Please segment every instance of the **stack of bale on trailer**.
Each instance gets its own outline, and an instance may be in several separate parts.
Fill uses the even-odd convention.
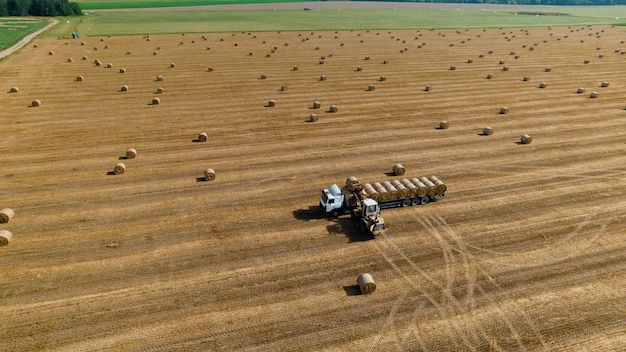
[[[447,187],[444,183],[435,176],[428,177],[424,177],[387,181],[363,184],[363,190],[368,198],[381,202],[389,201],[399,199],[403,199],[421,197],[429,197],[434,198],[437,196],[444,197]]]

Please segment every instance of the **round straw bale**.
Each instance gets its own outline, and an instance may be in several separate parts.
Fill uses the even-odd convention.
[[[0,230],[0,246],[7,246],[12,240],[12,234],[10,231],[6,230]]]
[[[267,75],[265,74],[261,74],[260,77],[260,79],[267,79]]]
[[[4,209],[0,209],[0,223],[8,223],[11,218],[13,218],[14,214],[14,212],[12,209],[8,208],[2,208]]]
[[[486,79],[490,79],[493,78],[493,74],[489,73],[486,75]]]
[[[367,183],[366,183],[364,184],[363,185],[363,190],[368,198],[370,198],[376,201],[380,201],[380,197],[378,193],[371,184]]]
[[[285,91],[287,90],[287,86],[285,85],[281,85],[279,90],[281,91]]]
[[[207,71],[209,72],[213,72],[214,70],[214,68],[213,67],[209,67]]]
[[[396,163],[398,164],[394,164],[392,169],[395,176],[400,176],[404,175],[406,170],[402,164]]]
[[[128,159],[135,159],[137,154],[137,153],[136,149],[132,148],[129,148],[126,152],[125,156],[127,160]]]
[[[127,55],[131,55],[131,51],[127,51],[126,54]]]
[[[97,59],[95,60],[94,61],[95,66],[101,66],[101,61]]]
[[[318,120],[318,116],[315,114],[310,114],[309,117],[309,122],[316,122]]]
[[[116,163],[114,167],[114,174],[118,175],[123,174],[124,174],[126,167],[124,163]]]
[[[207,181],[211,181],[215,180],[216,174],[213,168],[208,168],[204,170],[204,176]]]
[[[208,138],[208,136],[206,132],[203,132],[199,134],[198,139],[199,142],[207,142]]]
[[[87,56],[83,56],[82,59],[83,60],[88,60],[88,57]]]
[[[150,104],[155,105],[161,104],[160,103],[160,99],[157,97],[156,97],[152,99],[152,103]]]
[[[412,183],[416,186],[417,190],[417,194],[419,197],[423,197],[427,195],[428,193],[428,187],[418,179],[417,178],[414,178],[410,179],[411,184]]]
[[[446,121],[440,121],[439,125],[439,129],[448,129],[449,127],[449,123]]]
[[[532,141],[532,137],[526,134],[525,134],[521,136],[521,140],[520,138],[522,144],[530,144]]]
[[[424,177],[420,177],[419,180],[422,184],[426,186],[427,190],[427,195],[429,196],[433,196],[437,195],[437,186],[431,181],[428,178]]]
[[[609,86],[609,82],[605,81],[602,81],[600,86],[603,87],[607,87]]]
[[[499,113],[502,114],[507,114],[509,110],[508,107],[503,106],[503,107],[500,108]]]
[[[154,56],[158,55],[158,52],[157,51],[153,51],[152,55]]]
[[[50,55],[54,55],[54,51],[49,51],[48,55],[49,54]]]
[[[367,90],[369,91],[373,91],[375,90],[375,86],[371,84],[369,84]]]
[[[77,76],[76,79],[76,81],[80,81],[78,82],[83,81],[84,81],[84,77],[82,76]]]
[[[523,77],[523,81],[529,81],[529,76],[528,75],[524,75]]]
[[[68,58],[67,61],[68,63],[72,63],[73,61],[73,59],[72,58]]]
[[[429,84],[427,84],[426,86],[425,84],[424,91],[428,91],[427,92],[432,90],[432,86]]]
[[[587,58],[585,59],[584,59],[583,63],[585,64],[589,64],[590,60]]]
[[[509,67],[505,65],[505,66],[502,67],[502,70],[505,71],[509,71]]]
[[[390,182],[396,189],[398,192],[398,197],[402,199],[409,198],[409,194],[410,194],[409,190],[403,185],[401,181],[397,180],[394,180]]]
[[[274,107],[276,103],[275,100],[269,100],[267,106],[270,107]]]
[[[119,73],[126,73],[126,69],[124,68],[120,68]]]
[[[41,101],[39,100],[34,100],[31,102],[31,106],[34,107],[39,107],[41,105]]]
[[[293,72],[295,72],[299,70],[299,67],[297,66],[293,66],[292,69]]]
[[[408,190],[408,195],[410,198],[414,198],[417,197],[418,193],[418,189],[417,188],[412,182],[405,178],[400,181],[404,187]]]
[[[106,68],[111,68],[114,66],[110,63],[107,63]]]
[[[156,89],[156,93],[158,94],[162,94],[164,91],[165,90],[161,87],[159,87]]]
[[[539,88],[545,88],[547,87],[547,83],[545,82],[541,82],[539,86]]]
[[[11,87],[9,91],[11,93],[15,93],[19,92],[19,88],[15,86],[13,87]]]
[[[319,109],[321,107],[321,103],[318,101],[314,101],[312,105],[312,108],[315,109]]]
[[[593,91],[592,93],[591,91],[590,98],[596,98],[598,97],[598,93],[596,91]]]
[[[449,69],[452,71],[457,69],[456,68],[455,65],[451,65]]]
[[[384,76],[380,76],[379,78],[379,81],[386,81],[386,76],[382,75]]]
[[[545,67],[544,71],[547,72],[551,72],[551,67],[547,66],[549,67]]]
[[[362,294],[370,294],[374,292],[376,288],[376,284],[373,279],[371,275],[369,273],[365,273],[358,276],[357,280],[360,290]]]
[[[398,199],[399,193],[397,189],[391,182],[387,181],[382,181],[381,184],[387,191],[389,195],[389,200]]]
[[[329,109],[328,111],[332,113],[334,113],[338,111],[338,107],[335,105],[330,105]]]
[[[355,71],[359,72],[362,71],[362,67],[361,66],[357,66],[355,69]]]
[[[378,194],[379,201],[385,201],[390,200],[390,196],[387,190],[383,187],[381,183],[377,182],[373,183],[372,186]]]
[[[327,79],[325,75],[321,75],[319,79],[321,81],[325,81]]]
[[[486,126],[488,127],[484,127],[483,131],[483,135],[492,135],[493,133],[494,132],[492,127]]]
[[[585,92],[585,88],[581,87],[578,87],[577,92],[579,94],[583,93]]]
[[[33,46],[34,48],[38,48],[38,44],[34,44]]]
[[[124,92],[128,91],[128,86],[126,85],[122,85],[120,89],[120,91]]]
[[[467,59],[467,63],[473,63],[473,59],[469,58]]]
[[[175,63],[171,63],[170,66],[170,68],[175,68],[176,66],[176,64]]]
[[[157,81],[162,81],[164,80],[163,76],[159,75],[157,75],[156,80]]]
[[[447,189],[447,186],[440,180],[435,176],[430,176],[428,179],[437,187],[436,192],[437,195],[442,196],[444,195]]]
[[[361,185],[359,180],[354,176],[351,176],[347,178],[345,182],[346,187],[351,191],[355,191],[360,189]]]

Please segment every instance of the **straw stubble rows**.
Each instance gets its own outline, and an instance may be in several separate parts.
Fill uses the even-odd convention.
[[[2,188],[2,206],[16,210],[11,222],[12,242],[2,250],[0,339],[11,349],[184,349],[341,350],[368,348],[375,350],[439,349],[550,350],[608,349],[623,345],[623,244],[625,176],[625,85],[620,79],[624,30],[616,27],[554,28],[523,29],[237,33],[88,38],[78,40],[46,39],[2,62]],[[325,219],[316,209],[320,189],[354,175],[364,182],[392,180],[386,173],[398,162],[410,177],[437,175],[448,187],[445,199],[429,205],[382,211],[389,227],[385,236],[367,241],[349,219]],[[357,276],[371,272],[378,289],[368,296],[353,295]],[[110,170],[131,146],[137,157],[125,162],[125,173],[112,176]],[[576,92],[580,86],[599,93],[596,99]],[[521,144],[520,135],[532,136],[533,144]],[[214,170],[212,182],[204,182],[207,168]],[[206,142],[198,143],[198,133],[206,131]]]

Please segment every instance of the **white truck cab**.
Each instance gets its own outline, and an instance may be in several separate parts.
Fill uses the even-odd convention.
[[[330,215],[334,217],[338,216],[344,213],[344,209],[343,204],[344,200],[344,196],[342,193],[340,188],[335,184],[326,189],[323,189],[320,196],[320,206],[322,210],[326,215]]]

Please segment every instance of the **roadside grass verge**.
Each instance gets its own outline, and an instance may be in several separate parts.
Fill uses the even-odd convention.
[[[595,16],[593,11],[586,15],[554,16],[550,15],[518,15],[513,11],[473,10],[444,10],[420,9],[396,11],[392,10],[322,9],[318,11],[284,10],[225,11],[174,11],[152,12],[96,12],[77,18],[72,18],[69,25],[62,21],[59,26],[43,35],[51,37],[63,37],[75,32],[82,36],[163,34],[187,32],[185,33],[231,32],[244,31],[253,32],[274,31],[331,30],[361,30],[449,28],[510,28],[552,26],[580,26],[596,24],[620,24],[614,13],[610,16]],[[559,11],[564,12],[570,8],[564,8]],[[626,6],[622,10],[626,12]]]

